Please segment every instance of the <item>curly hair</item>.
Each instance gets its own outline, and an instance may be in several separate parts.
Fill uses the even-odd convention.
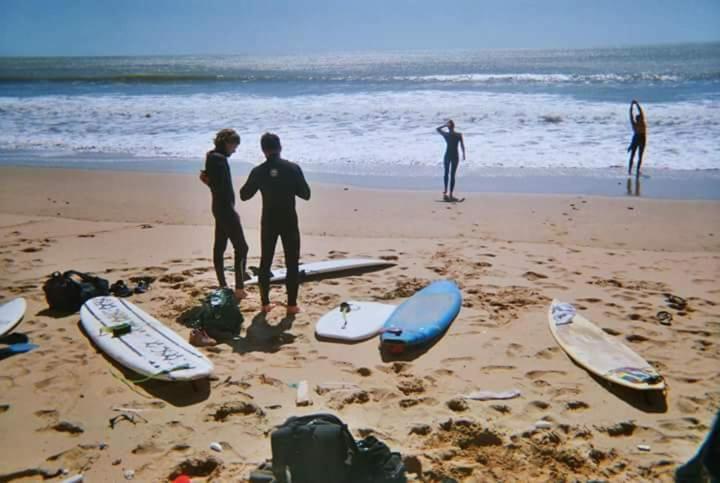
[[[240,144],[240,136],[234,129],[226,128],[219,131],[216,135],[214,139],[214,143],[216,147],[224,147],[226,143]]]

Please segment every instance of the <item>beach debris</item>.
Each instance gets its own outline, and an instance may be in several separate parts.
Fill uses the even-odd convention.
[[[684,298],[668,293],[663,293],[666,303],[669,307],[679,311],[684,311],[687,307],[687,302]]]
[[[462,396],[466,399],[477,400],[481,401],[492,400],[503,400],[512,399],[520,396],[521,394],[519,390],[513,389],[512,390],[502,391],[476,391],[469,394]]]
[[[666,311],[659,311],[656,315],[656,319],[658,320],[660,324],[670,326],[673,319],[673,318],[672,314]]]
[[[131,469],[126,469],[128,470],[124,470],[123,475],[126,481],[127,480],[133,480],[135,476],[135,471]]]
[[[318,384],[315,389],[315,390],[318,395],[322,395],[326,393],[331,391],[342,390],[359,390],[361,389],[358,385],[350,383],[338,382],[330,382],[328,383]]]
[[[641,444],[637,446],[638,450],[642,451],[647,452],[651,451],[651,447],[650,446]]]
[[[120,413],[120,414],[109,419],[109,425],[112,430],[118,422],[125,420],[130,422],[135,425],[137,424],[136,417],[147,423],[148,421],[145,417],[140,414],[141,410],[130,408],[121,407],[117,407],[112,410]]]
[[[296,402],[296,406],[307,406],[313,404],[309,394],[309,388],[307,380],[303,380],[298,383],[297,387]]]
[[[0,413],[3,413],[9,410],[11,406],[10,404],[0,404]]]
[[[62,483],[79,483],[83,481],[83,475],[81,474],[79,474],[64,480],[63,481]]]
[[[173,478],[172,483],[192,483],[190,478],[186,475],[185,474],[177,476],[174,480]]]
[[[254,414],[261,417],[265,415],[264,411],[259,406],[252,402],[236,400],[237,401],[229,401],[223,404],[210,415],[215,421],[225,421],[229,416],[237,414],[244,415],[249,415]]]
[[[540,420],[534,423],[534,427],[537,429],[549,429],[552,427],[552,423],[548,421],[542,420]]]
[[[223,450],[222,446],[220,443],[216,442],[212,442],[209,446],[211,450],[221,453]]]
[[[122,459],[117,459],[113,461],[112,464],[114,466],[120,465],[122,463]]]
[[[456,397],[447,401],[446,405],[453,411],[459,412],[467,410],[469,407],[467,403],[464,398],[460,397]]]

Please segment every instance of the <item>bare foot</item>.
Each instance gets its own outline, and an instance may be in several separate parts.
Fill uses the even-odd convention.
[[[248,296],[246,292],[243,288],[237,288],[234,293],[236,297],[238,300],[242,300],[246,298]]]
[[[291,305],[293,306],[288,305],[286,311],[288,316],[289,315],[294,315],[300,313],[301,311],[300,307],[296,305]]]
[[[275,306],[275,304],[266,304],[268,305],[263,305],[261,309],[261,312],[265,313],[269,313]]]

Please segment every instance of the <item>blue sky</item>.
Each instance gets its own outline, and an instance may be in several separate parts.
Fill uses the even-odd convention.
[[[611,46],[720,40],[720,0],[459,0],[444,2],[421,0],[73,0],[0,0],[0,55],[101,55],[267,53],[335,52],[340,51],[469,48],[549,48]]]

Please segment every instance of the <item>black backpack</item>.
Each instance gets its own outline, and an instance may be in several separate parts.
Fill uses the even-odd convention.
[[[321,413],[290,418],[271,433],[272,459],[272,471],[278,483],[368,483],[406,483],[404,467],[399,453],[391,453],[387,446],[371,436],[357,444],[347,426],[334,415]]]
[[[43,288],[47,302],[50,309],[62,312],[75,312],[79,310],[83,303],[93,297],[109,295],[109,282],[105,279],[81,272],[71,270],[63,273],[58,272],[54,272],[48,280],[44,283]]]
[[[217,336],[221,338],[238,335],[241,329],[244,319],[233,291],[228,288],[220,288],[207,295],[202,304],[202,307],[194,313],[190,325],[196,328],[201,328],[205,330],[212,336]]]

